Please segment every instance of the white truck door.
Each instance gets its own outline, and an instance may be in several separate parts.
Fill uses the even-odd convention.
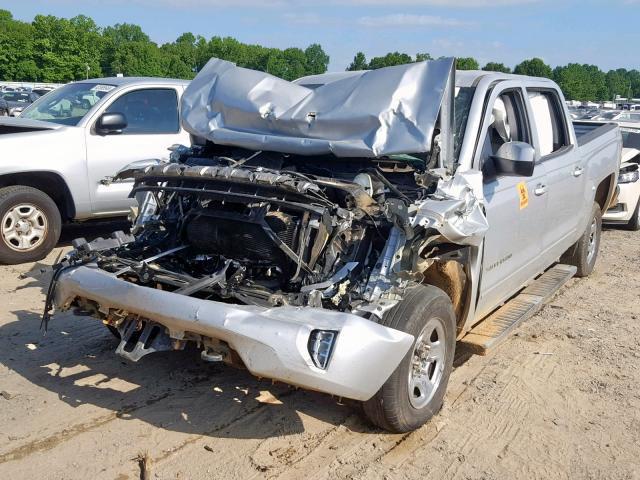
[[[528,143],[533,146],[531,133],[527,119],[525,93],[519,85],[505,82],[505,88],[493,92],[488,104],[475,163],[483,171],[486,214],[490,227],[485,237],[482,265],[482,273],[476,310],[477,318],[484,316],[523,286],[536,272],[540,265],[539,258],[542,246],[541,231],[544,227],[547,203],[545,166],[541,163],[536,163],[532,177],[507,175],[497,172],[492,157],[504,143],[516,141]]]
[[[548,206],[548,213],[543,232],[543,255],[551,262],[569,248],[575,240],[577,228],[583,228],[581,224],[584,217],[585,207],[590,211],[591,207],[585,197],[585,180],[583,160],[572,143],[560,99],[554,90],[527,89],[530,106],[530,114],[535,143],[547,172]]]
[[[127,127],[119,134],[99,135],[95,129],[95,122],[87,128],[86,135],[88,171],[93,215],[112,215],[126,213],[135,200],[128,198],[133,182],[114,182],[106,185],[104,179],[113,175],[123,167],[135,161],[153,158],[168,160],[170,146],[177,143],[189,145],[189,135],[181,129],[178,110],[178,103],[183,87],[176,87],[153,87],[137,88],[125,92],[107,105],[103,113],[122,113],[126,117]]]

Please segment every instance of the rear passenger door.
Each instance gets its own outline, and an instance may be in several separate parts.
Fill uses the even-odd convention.
[[[542,234],[545,224],[547,196],[538,194],[546,182],[545,164],[536,163],[532,177],[526,177],[500,174],[496,172],[492,157],[503,143],[515,141],[525,142],[533,146],[529,118],[527,114],[525,92],[517,82],[504,82],[499,90],[494,91],[488,101],[474,164],[483,171],[486,214],[490,227],[485,236],[482,264],[483,269],[480,285],[480,293],[476,310],[479,317],[483,316],[520,289],[540,268],[540,255],[542,248]]]
[[[577,228],[581,228],[584,209],[585,167],[584,160],[578,152],[576,146],[572,144],[562,102],[557,92],[551,89],[527,89],[534,144],[546,171],[546,180],[544,184],[544,195],[548,196],[548,211],[545,222],[545,228],[540,232],[543,237],[543,254],[549,264],[562,254],[575,240]]]

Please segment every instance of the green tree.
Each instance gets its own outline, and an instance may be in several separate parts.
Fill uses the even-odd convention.
[[[525,75],[537,77],[553,78],[553,72],[550,66],[545,63],[542,59],[538,58],[534,58],[532,59],[526,60],[516,66],[513,73],[520,75]]]
[[[178,37],[175,42],[162,45],[161,50],[166,57],[167,69],[166,75],[170,77],[179,78],[190,79],[194,77],[197,70],[197,44],[198,40],[194,34],[187,32]]]
[[[346,70],[348,71],[352,71],[367,70],[369,67],[364,52],[357,52],[353,60]]]
[[[554,71],[554,79],[562,89],[567,99],[574,100],[604,100],[608,98],[609,94],[606,82],[606,76],[597,66],[591,65],[573,63],[563,67],[557,67]]]
[[[416,56],[415,62],[420,62],[432,60],[434,58],[428,53],[417,53]]]
[[[82,15],[67,19],[50,16],[37,15],[32,22],[33,32],[33,53],[32,57],[39,71],[39,77],[45,81],[63,82],[85,78],[88,75],[94,77],[102,76],[100,60],[103,44],[100,30],[92,19]]]
[[[459,57],[456,61],[456,70],[476,70],[480,69],[478,61],[471,57]]]
[[[511,69],[503,64],[503,63],[492,62],[488,62],[482,69],[484,71],[489,71],[505,73],[511,73]]]
[[[121,44],[114,53],[114,57],[110,66],[111,70],[114,74],[121,73],[127,76],[154,76],[163,77],[168,69],[168,60],[159,47],[154,42],[135,41]]]
[[[22,80],[38,80],[38,70],[33,57],[33,28],[30,24],[20,21],[14,20],[10,12],[6,10],[0,10],[0,79],[17,81]]]
[[[397,52],[391,52],[382,57],[373,57],[370,61],[368,67],[370,69],[377,69],[386,67],[406,64],[414,62],[413,58],[409,55],[405,53],[401,53],[396,51]]]
[[[604,77],[607,85],[608,95],[608,99],[614,99],[618,94],[622,97],[628,96],[631,85],[631,81],[629,77],[629,72],[625,69],[609,70]]]
[[[304,54],[306,58],[306,62],[305,75],[311,75],[325,73],[329,65],[330,57],[327,55],[319,44],[312,44],[305,49]]]

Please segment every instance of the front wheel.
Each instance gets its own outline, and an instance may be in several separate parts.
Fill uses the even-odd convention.
[[[374,396],[364,403],[364,412],[372,423],[386,430],[399,433],[411,431],[420,427],[441,409],[450,374],[452,370],[455,346],[456,326],[455,316],[450,299],[443,291],[433,286],[415,284],[407,289],[403,300],[385,315],[381,323],[386,326],[412,334],[415,339],[413,346],[391,376]]]
[[[637,203],[637,205],[633,215],[627,226],[629,230],[634,231],[639,231],[640,229],[640,198]]]
[[[9,264],[16,264],[39,260],[45,257],[57,244],[61,231],[61,218],[59,210],[51,198],[43,192],[34,188],[26,186],[11,186],[0,189],[0,263]]]

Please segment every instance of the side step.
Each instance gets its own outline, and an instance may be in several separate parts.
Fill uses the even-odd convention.
[[[545,272],[513,298],[474,327],[460,342],[469,350],[478,355],[486,355],[490,349],[502,343],[517,326],[537,313],[548,300],[570,279],[575,275],[577,269],[573,266],[558,264]]]

